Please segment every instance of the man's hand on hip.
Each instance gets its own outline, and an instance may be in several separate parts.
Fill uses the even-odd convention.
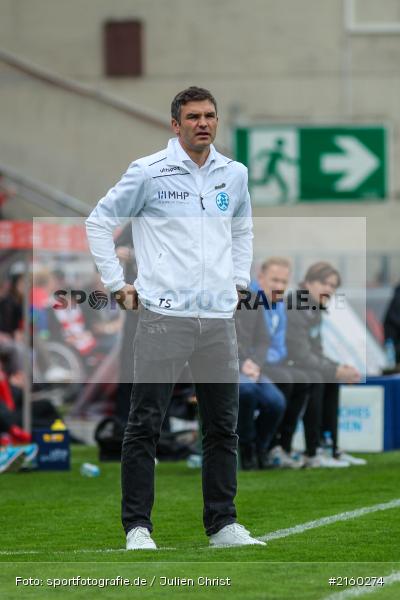
[[[124,287],[114,293],[114,297],[119,305],[123,310],[136,310],[138,307],[138,295],[136,290],[133,285],[127,283]]]

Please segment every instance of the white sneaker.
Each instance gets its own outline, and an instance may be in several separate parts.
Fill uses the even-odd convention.
[[[241,525],[237,523],[233,523],[224,527],[215,534],[211,535],[209,539],[209,545],[212,547],[245,546],[246,545],[266,545],[265,543],[255,538],[251,537],[250,532]]]
[[[286,468],[297,469],[301,467],[302,463],[293,459],[281,446],[276,446],[270,450],[268,457],[268,461],[269,465],[273,468]]]
[[[340,460],[343,460],[347,462],[351,465],[360,466],[368,464],[366,463],[368,462],[364,459],[359,457],[356,457],[352,455],[345,452],[339,452],[338,458],[339,456]]]
[[[146,549],[156,550],[157,546],[151,537],[148,529],[144,527],[138,526],[129,531],[126,537],[126,550],[142,550]]]
[[[327,457],[323,455],[317,455],[312,457],[305,457],[303,466],[306,468],[343,468],[348,467],[351,465],[346,461],[331,457]]]

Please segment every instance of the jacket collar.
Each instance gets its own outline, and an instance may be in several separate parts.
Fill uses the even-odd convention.
[[[171,138],[168,143],[167,148],[167,164],[173,166],[178,166],[187,171],[189,171],[186,162],[191,160],[182,147],[177,138]],[[210,144],[210,155],[211,155],[209,172],[221,167],[224,167],[231,161],[219,153],[218,153],[213,144]]]

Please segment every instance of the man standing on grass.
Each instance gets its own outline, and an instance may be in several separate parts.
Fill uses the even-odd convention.
[[[216,102],[210,92],[202,88],[190,87],[175,96],[171,107],[172,127],[177,137],[170,140],[166,149],[133,162],[121,180],[99,203],[87,220],[87,231],[91,250],[106,287],[114,293],[122,308],[139,310],[139,321],[134,343],[134,373],[130,412],[122,449],[122,521],[127,537],[127,549],[157,549],[150,535],[152,531],[151,512],[154,500],[154,458],[162,423],[175,382],[188,361],[195,382],[202,428],[203,456],[202,476],[204,507],[203,521],[211,546],[264,544],[252,537],[244,527],[236,523],[235,507],[237,459],[238,367],[236,334],[233,316],[237,303],[237,288],[249,284],[252,255],[252,229],[250,200],[247,187],[247,171],[244,166],[219,154],[213,146],[218,122]],[[133,217],[132,229],[139,273],[133,285],[124,281],[122,269],[116,257],[112,235],[114,228]]]

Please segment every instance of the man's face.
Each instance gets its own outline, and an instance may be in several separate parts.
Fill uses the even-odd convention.
[[[200,152],[209,147],[214,140],[216,135],[218,120],[216,113],[215,106],[207,99],[202,101],[191,101],[181,107],[180,123],[172,118],[172,126],[174,131],[178,136],[184,149],[194,152]]]
[[[319,306],[326,306],[328,303],[331,297],[335,292],[338,286],[338,279],[336,275],[332,274],[323,281],[318,281],[308,282],[306,286],[310,293],[313,299],[317,302]]]
[[[290,276],[290,271],[288,267],[272,264],[264,271],[260,273],[258,281],[262,289],[268,298],[273,302],[277,302],[282,301],[284,293],[288,287]]]

